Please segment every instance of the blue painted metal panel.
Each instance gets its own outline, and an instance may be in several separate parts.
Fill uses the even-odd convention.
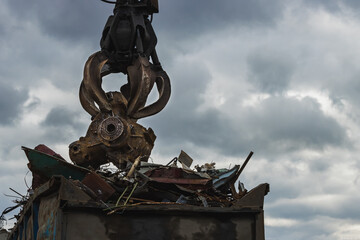
[[[238,171],[240,166],[236,165],[231,169],[223,173],[219,174],[217,179],[213,179],[213,185],[216,189],[223,186],[223,185],[227,183],[235,177],[237,172]]]
[[[39,227],[38,221],[39,209],[39,204],[38,202],[34,202],[33,205],[33,215],[32,213],[33,221],[33,233],[34,239],[37,239],[37,234]]]

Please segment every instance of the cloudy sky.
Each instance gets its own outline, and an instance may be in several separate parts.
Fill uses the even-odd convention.
[[[249,190],[263,182],[271,183],[271,191],[265,198],[266,239],[331,239],[360,239],[360,147],[360,1],[354,0],[225,0],[221,1],[209,0],[160,0],[160,13],[154,16],[153,25],[158,37],[157,51],[163,66],[170,76],[173,88],[171,99],[165,109],[157,115],[141,121],[143,125],[153,128],[157,136],[152,158],[154,162],[166,163],[183,149],[199,164],[214,161],[219,168],[242,163],[250,151],[256,152],[240,179]],[[43,142],[68,159],[68,144],[84,136],[91,119],[81,107],[77,96],[84,64],[89,55],[98,50],[101,31],[113,7],[98,0],[3,0],[0,11],[0,211],[11,204],[11,199],[2,194],[13,194],[7,187],[12,187],[22,193],[26,192],[24,177],[30,181],[31,174],[27,175],[26,158],[20,146],[34,147]],[[125,82],[124,76],[116,75],[104,78],[104,89],[115,90]]]

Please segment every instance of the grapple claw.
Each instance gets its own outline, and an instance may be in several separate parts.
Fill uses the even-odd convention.
[[[132,1],[124,0],[117,0],[114,10],[114,16],[110,16],[105,26],[101,42],[102,50],[91,55],[84,66],[84,77],[81,83],[79,93],[81,105],[92,117],[92,121],[85,136],[76,141],[69,146],[71,160],[81,166],[91,166],[96,169],[102,164],[110,161],[120,168],[127,161],[133,162],[139,157],[146,162],[153,148],[156,137],[153,131],[145,128],[137,123],[137,119],[153,115],[161,111],[169,100],[171,89],[169,77],[162,69],[155,50],[157,39],[148,17],[158,11],[157,0]],[[121,87],[119,91],[105,93],[102,87],[102,77],[106,75],[120,72],[126,74],[128,82]],[[155,83],[159,94],[158,100],[146,107],[147,99]]]

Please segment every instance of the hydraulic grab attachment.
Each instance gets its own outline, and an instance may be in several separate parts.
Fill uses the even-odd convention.
[[[95,169],[108,162],[112,162],[119,168],[125,167],[128,161],[133,162],[139,157],[143,161],[147,161],[153,147],[156,137],[151,128],[147,129],[137,123],[138,119],[153,115],[161,111],[165,106],[170,98],[171,88],[169,77],[162,68],[155,49],[157,39],[151,24],[153,14],[158,12],[158,0],[118,0],[114,2],[103,0],[102,1],[115,4],[114,15],[110,16],[105,25],[100,43],[101,51],[95,53],[89,57],[84,68],[84,77],[81,83],[79,94],[81,105],[92,117],[92,121],[85,136],[69,145],[69,152],[71,160],[78,165],[86,167],[90,166]],[[120,87],[120,91],[105,92],[102,88],[102,78],[107,74],[124,73],[127,77],[127,83]],[[155,84],[158,92],[158,100],[147,106],[147,97],[153,89]]]

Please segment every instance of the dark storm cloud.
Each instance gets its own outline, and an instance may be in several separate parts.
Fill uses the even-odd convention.
[[[316,100],[308,97],[301,100],[291,98],[279,97],[272,97],[267,99],[250,115],[252,120],[250,123],[255,129],[255,126],[262,126],[255,133],[259,139],[262,136],[268,136],[267,140],[277,142],[291,148],[296,147],[300,147],[299,144],[305,148],[311,148],[318,149],[328,145],[342,145],[347,141],[345,130],[333,119],[323,115],[319,105]]]
[[[59,106],[54,108],[50,111],[41,125],[46,128],[46,132],[44,133],[44,137],[47,142],[55,143],[62,142],[66,142],[74,140],[74,141],[80,137],[78,136],[84,135],[86,130],[86,125],[79,121],[80,113],[73,111],[61,106]]]
[[[249,81],[257,87],[261,91],[273,94],[276,93],[280,93],[287,89],[291,79],[294,69],[292,61],[288,58],[284,56],[278,55],[281,54],[276,52],[266,51],[262,52],[258,50],[248,56],[247,62],[249,70]]]
[[[97,37],[100,39],[102,29],[105,24],[108,15],[111,14],[112,6],[101,2],[100,0],[53,0],[49,1],[45,0],[31,1],[22,0],[14,1],[11,0],[7,2],[11,10],[11,14],[16,16],[17,19],[25,24],[28,20],[32,21],[36,20],[39,24],[40,28],[47,34],[56,38],[70,41],[75,40],[85,40],[89,38],[93,39]]]
[[[243,0],[229,0],[221,2],[215,0],[189,1],[168,0],[166,1],[159,1],[160,9],[160,14],[155,15],[154,26],[155,30],[171,32],[178,38],[188,37],[192,35],[197,35],[209,30],[221,29],[229,24],[236,24],[266,26],[273,25],[278,18],[282,16],[283,4],[277,0],[271,2],[271,4],[264,0],[255,0],[251,1]],[[105,24],[107,17],[112,14],[113,5],[103,3],[99,0],[54,0],[50,1],[44,0],[32,1],[20,0],[16,1],[8,0],[7,2],[10,7],[12,14],[25,23],[27,19],[37,19],[42,30],[46,33],[57,38],[72,41],[85,40],[89,38],[93,41],[101,38],[101,32]]]
[[[5,125],[11,124],[12,122],[20,116],[24,102],[28,99],[28,92],[24,90],[18,90],[14,88],[10,85],[5,83],[1,83],[0,92],[0,124]]]
[[[214,0],[202,1],[187,1],[169,0],[167,1],[160,1],[160,11],[161,13],[154,22],[162,28],[175,33],[177,37],[188,37],[192,35],[197,35],[209,30],[221,29],[229,25],[257,25],[266,26],[273,25],[278,18],[282,16],[283,6],[280,1],[272,1],[270,5],[268,1],[262,0],[255,0],[251,1],[243,0],[234,0],[218,1]],[[219,41],[221,41],[221,36],[219,36]]]
[[[44,126],[59,127],[68,126],[72,126],[76,127],[77,123],[76,113],[71,111],[64,107],[60,106],[61,107],[56,107],[51,110],[47,115],[45,119],[42,124]]]

